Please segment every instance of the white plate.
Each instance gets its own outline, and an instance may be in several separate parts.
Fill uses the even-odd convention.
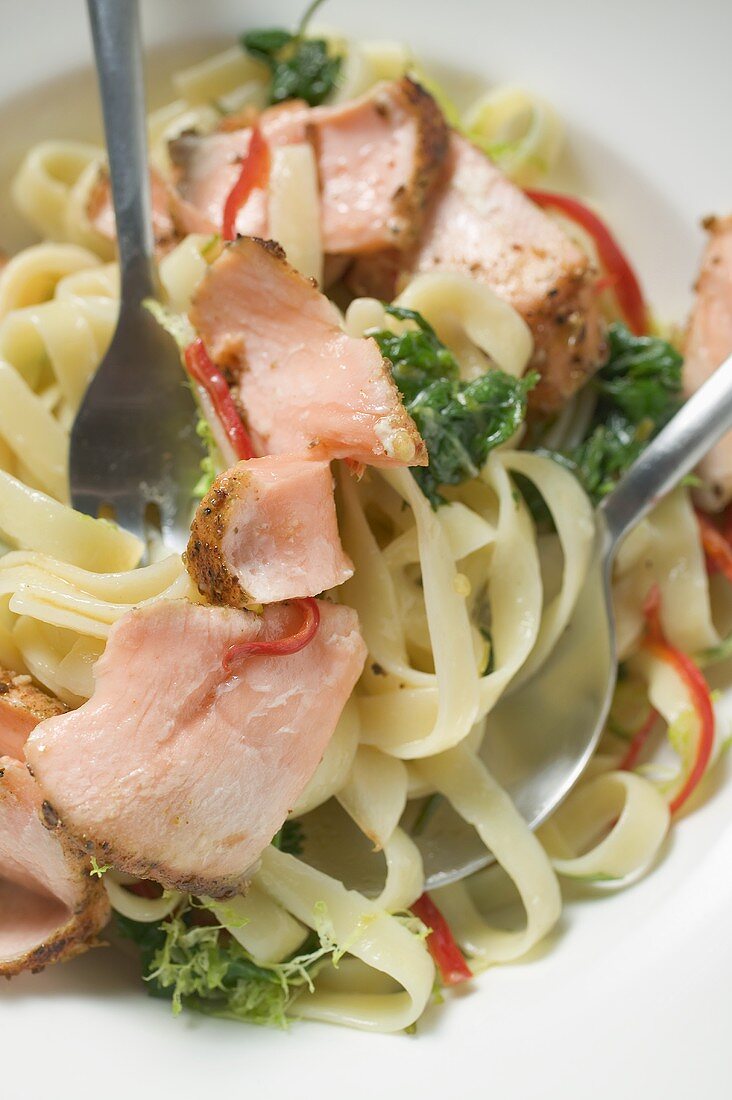
[[[675,827],[664,859],[647,879],[620,895],[568,902],[561,928],[539,958],[487,973],[470,991],[428,1015],[416,1038],[371,1036],[302,1023],[285,1035],[191,1016],[173,1020],[166,1005],[144,997],[127,962],[104,951],[3,986],[0,996],[0,1095],[8,1100],[222,1095],[225,1089],[252,1100],[386,1097],[573,1100],[617,1098],[726,1100],[732,1093],[731,993],[732,973],[732,782],[709,782],[707,803]],[[570,163],[574,184],[604,208],[635,261],[656,307],[665,318],[683,318],[701,241],[699,216],[732,208],[732,144],[730,140],[732,8],[728,0],[698,0],[693,5],[654,0],[479,3],[474,0],[332,0],[327,21],[367,37],[395,37],[410,42],[417,53],[464,66],[489,82],[510,81],[530,85],[555,104],[570,123]],[[0,49],[0,182],[5,181],[26,145],[45,136],[87,136],[96,106],[88,79],[68,75],[89,59],[83,4],[26,0],[5,8]],[[209,45],[250,26],[296,21],[302,3],[147,0],[144,11],[148,43],[170,47],[150,66],[157,102],[172,58],[201,56]],[[13,248],[28,239],[9,211],[6,190],[0,203],[0,244]]]

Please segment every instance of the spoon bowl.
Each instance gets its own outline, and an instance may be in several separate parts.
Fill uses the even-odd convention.
[[[587,577],[567,628],[540,670],[516,692],[505,695],[488,717],[480,755],[493,776],[501,783],[533,830],[543,822],[576,784],[596,747],[612,699],[616,672],[615,638],[612,617],[608,612],[610,597],[610,573],[607,552],[608,535],[604,517],[600,514]],[[436,888],[477,871],[492,860],[477,834],[442,798],[419,832],[412,835],[423,857],[428,888]]]
[[[611,588],[612,568],[616,552],[624,536],[688,473],[722,436],[732,429],[732,360],[731,356],[676,414],[597,509],[595,541],[585,582],[566,629],[544,664],[516,692],[507,694],[488,716],[480,756],[532,828],[542,823],[568,794],[583,773],[602,735],[618,676]],[[476,832],[442,798],[422,826],[410,831],[423,856],[427,888],[436,888],[465,877],[493,861]]]

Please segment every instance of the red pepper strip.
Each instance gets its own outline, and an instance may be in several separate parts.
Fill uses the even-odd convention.
[[[635,335],[642,335],[648,331],[648,313],[638,279],[632,267],[611,232],[601,219],[583,203],[571,196],[527,188],[526,195],[540,207],[554,207],[561,211],[587,231],[595,241],[600,259],[608,275],[612,279],[619,306],[628,326]]]
[[[696,788],[703,776],[710,758],[714,742],[715,720],[709,687],[703,675],[695,663],[686,655],[669,643],[664,636],[660,620],[660,608],[661,598],[658,586],[654,585],[647,596],[644,608],[646,627],[643,648],[672,667],[678,674],[688,690],[699,724],[699,731],[694,762],[684,785],[671,802],[670,809],[672,813],[677,812]]]
[[[296,633],[277,639],[237,643],[229,647],[224,658],[224,667],[227,672],[231,671],[233,665],[251,656],[257,655],[278,656],[293,654],[305,648],[314,638],[320,622],[320,612],[316,598],[308,597],[289,601],[301,606],[303,614],[302,622]]]
[[[700,531],[702,545],[707,561],[707,568],[709,573],[720,572],[732,583],[732,547],[726,536],[714,523],[709,516],[696,509],[696,515]]]
[[[442,982],[446,985],[458,984],[473,977],[464,957],[454,938],[447,922],[428,894],[424,892],[411,906],[412,911],[430,930],[426,942],[431,955],[439,971]]]
[[[225,201],[222,222],[222,236],[224,241],[232,241],[236,239],[236,217],[254,189],[267,187],[270,170],[270,160],[269,147],[258,126],[253,126],[248,150],[242,161],[239,175]]]
[[[646,720],[633,736],[630,744],[625,755],[619,765],[619,770],[633,770],[644,747],[658,720],[659,716],[655,708],[651,708],[650,714]]]
[[[201,340],[197,339],[186,348],[185,355],[186,368],[193,379],[205,389],[212,402],[215,411],[238,459],[243,460],[254,458],[255,454],[252,442],[243,424],[235,405],[226,379],[209,357]]]

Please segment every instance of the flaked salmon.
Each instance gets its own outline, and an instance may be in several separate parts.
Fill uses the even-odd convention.
[[[70,958],[88,948],[109,919],[110,909],[104,886],[89,875],[89,862],[70,841],[44,801],[40,790],[24,763],[6,756],[0,758],[0,976],[10,977],[24,970],[36,971],[51,963]]]
[[[221,898],[242,888],[250,868],[282,824],[317,767],[362,668],[366,654],[355,611],[319,600],[320,627],[308,646],[287,656],[251,656],[229,672],[223,662],[231,645],[277,638],[296,632],[303,614],[296,604],[269,606],[261,617],[249,612],[173,601],[156,603],[127,613],[112,628],[106,648],[95,668],[96,687],[92,698],[79,709],[41,723],[30,736],[25,752],[52,812],[87,853],[118,868],[171,887]]]
[[[33,685],[29,676],[0,668],[0,756],[9,756],[23,761],[23,747],[29,734],[38,722],[52,716],[64,713],[66,708],[60,701]]]
[[[709,235],[696,288],[696,294],[685,341],[685,358],[683,374],[685,393],[689,396],[703,384],[732,352],[732,215],[707,219],[704,223]],[[732,433],[728,433],[706,456],[699,465],[698,472],[705,485],[696,491],[704,507],[712,511],[719,510],[732,500]]]
[[[244,461],[218,476],[196,511],[186,554],[186,566],[198,588],[210,603],[242,608],[300,597],[314,596],[339,585],[353,575],[353,567],[342,548],[338,531],[330,463],[299,456],[277,455]]]
[[[374,466],[425,465],[428,459],[423,441],[403,405],[387,364],[373,339],[353,339],[342,330],[339,310],[309,282],[290,266],[277,244],[243,237],[226,248],[209,269],[194,295],[189,316],[214,363],[230,375],[258,454],[308,454],[321,459],[346,458]]]

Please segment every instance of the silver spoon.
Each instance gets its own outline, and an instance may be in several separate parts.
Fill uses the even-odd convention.
[[[617,663],[610,583],[614,556],[623,538],[699,461],[732,426],[732,360],[731,356],[676,414],[597,509],[595,545],[585,584],[566,630],[547,661],[529,681],[503,699],[490,715],[481,755],[494,776],[505,787],[531,828],[539,826],[568,794],[584,770],[602,734],[616,683]],[[467,876],[493,861],[475,832],[441,799],[422,830],[413,835],[423,855],[427,887],[435,888]]]
[[[121,292],[119,320],[108,352],[89,386],[72,428],[69,470],[71,496],[74,508],[94,516],[109,508],[120,525],[145,540],[152,509],[165,541],[174,550],[183,551],[188,538],[193,488],[200,474],[201,446],[195,432],[198,411],[187,386],[176,347],[141,303],[147,298],[160,296],[155,264],[146,147],[146,126],[138,6],[136,0],[87,0],[98,73],[117,230]]]

